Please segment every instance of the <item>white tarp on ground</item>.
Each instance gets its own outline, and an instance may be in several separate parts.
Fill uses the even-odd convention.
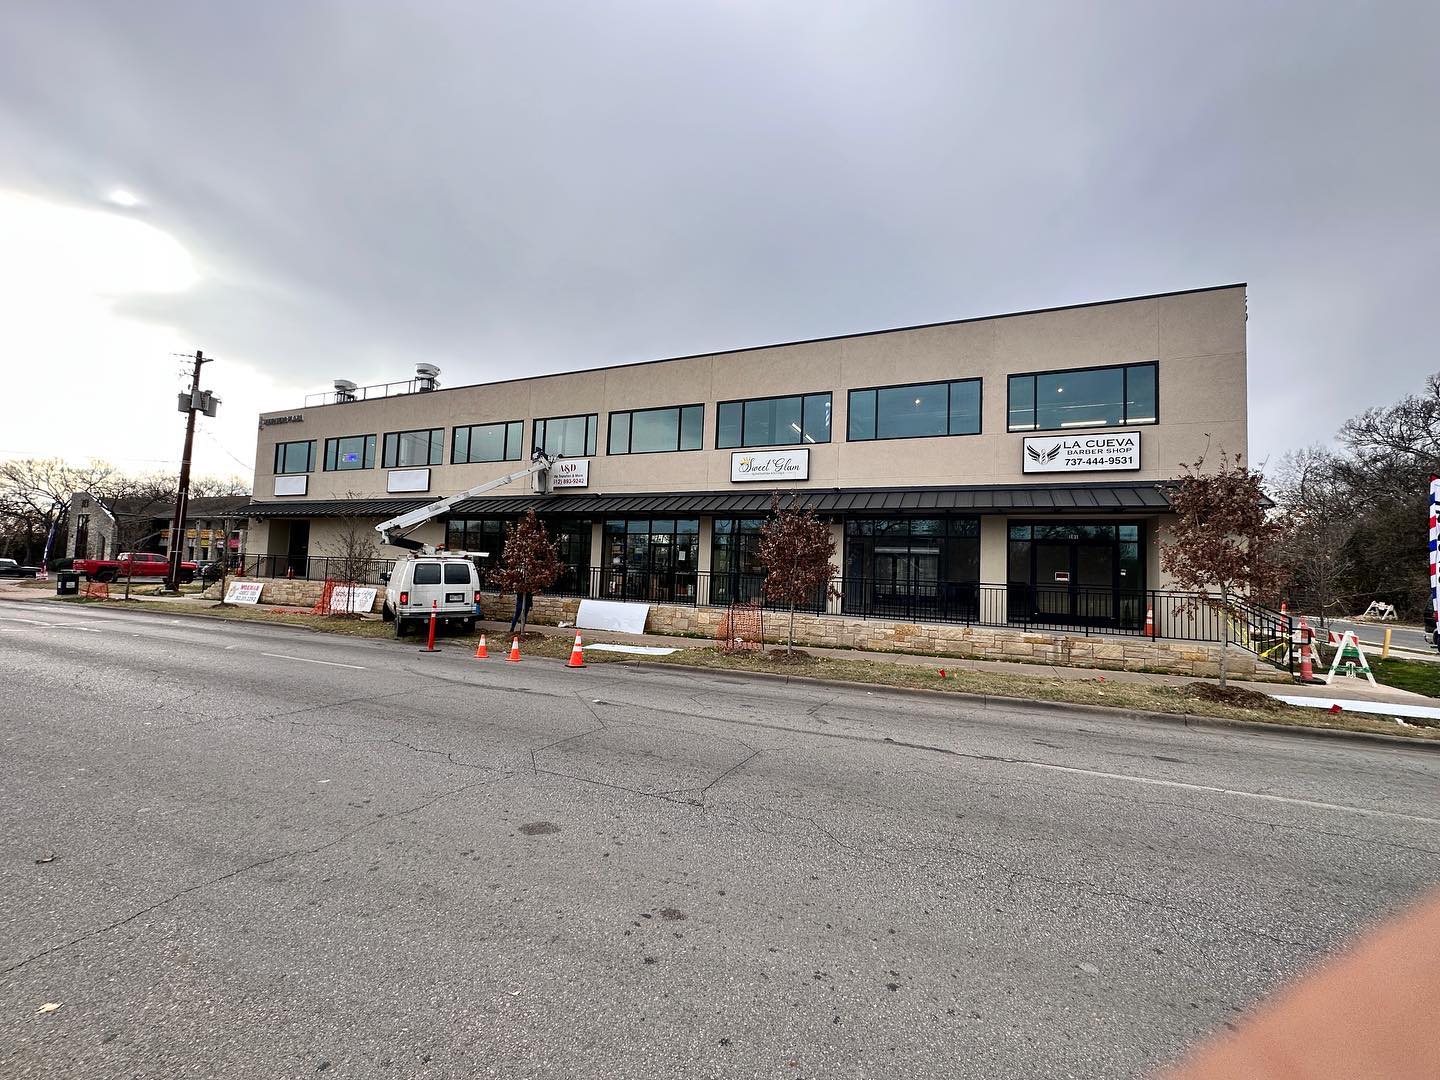
[[[584,650],[591,650],[646,655],[670,655],[678,650],[670,647],[642,646],[606,643],[596,643],[582,646]]]
[[[1292,705],[1324,709],[1337,705],[1346,711],[1387,716],[1414,717],[1440,720],[1440,708],[1420,705],[1293,695],[1273,694],[1277,699]]]
[[[576,628],[614,631],[637,634],[643,634],[648,611],[649,604],[581,599],[576,621]]]

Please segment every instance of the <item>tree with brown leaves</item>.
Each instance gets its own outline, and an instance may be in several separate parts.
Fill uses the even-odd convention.
[[[1160,553],[1161,567],[1180,588],[1199,594],[1190,604],[1206,606],[1217,612],[1222,628],[1219,680],[1222,690],[1226,685],[1230,622],[1235,612],[1234,601],[1248,597],[1270,600],[1282,577],[1282,569],[1275,557],[1283,527],[1268,515],[1261,474],[1246,467],[1240,454],[1221,453],[1217,469],[1206,473],[1204,458],[1182,466],[1183,476],[1167,493],[1177,518]]]
[[[516,523],[508,527],[500,565],[489,574],[491,583],[516,595],[519,615],[520,635],[524,636],[529,610],[524,598],[552,585],[563,569],[556,544],[539,521],[534,511],[530,510]]]
[[[835,553],[835,542],[828,524],[809,511],[789,506],[782,508],[777,495],[772,501],[771,516],[762,529],[759,548],[759,559],[767,571],[762,590],[767,600],[788,606],[790,614],[786,646],[787,656],[793,650],[795,608],[822,595],[826,599],[840,595],[831,583],[839,568],[831,561]]]

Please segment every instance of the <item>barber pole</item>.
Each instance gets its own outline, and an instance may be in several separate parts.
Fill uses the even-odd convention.
[[[1440,510],[1440,477],[1431,475],[1429,489],[1429,544],[1429,564],[1430,600],[1432,613],[1440,624],[1440,520],[1437,520],[1437,510]]]

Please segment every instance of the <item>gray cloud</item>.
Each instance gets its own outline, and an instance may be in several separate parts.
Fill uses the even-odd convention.
[[[1328,436],[1346,415],[1414,388],[1437,363],[1429,334],[1440,232],[1433,206],[1440,11],[1434,4],[1293,5],[613,4],[68,3],[9,3],[0,48],[0,186],[84,205],[115,184],[143,194],[147,219],[188,245],[206,278],[194,292],[131,303],[132,313],[179,326],[210,350],[307,383],[401,377],[417,359],[441,363],[447,384],[1227,282],[1249,280],[1252,444],[1257,458]]]

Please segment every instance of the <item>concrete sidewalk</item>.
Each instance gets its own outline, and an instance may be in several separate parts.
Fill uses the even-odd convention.
[[[1192,677],[1129,671],[939,657],[921,655],[806,646],[802,651],[813,656],[837,660],[861,660],[948,671],[968,671],[1065,680],[1121,682],[1160,686],[1182,686],[1199,680]],[[1231,685],[1267,694],[1417,705],[1431,705],[1435,699],[1384,684],[1372,687],[1365,681],[1348,679],[1333,686],[1308,686],[1291,683],[1273,683],[1230,680]],[[623,643],[648,646],[666,646],[678,649],[714,648],[715,640],[650,634],[638,635],[601,631],[581,630],[584,643]],[[551,636],[573,637],[576,628],[530,624],[526,630]],[[498,639],[509,636],[509,621],[482,621],[476,626]]]

